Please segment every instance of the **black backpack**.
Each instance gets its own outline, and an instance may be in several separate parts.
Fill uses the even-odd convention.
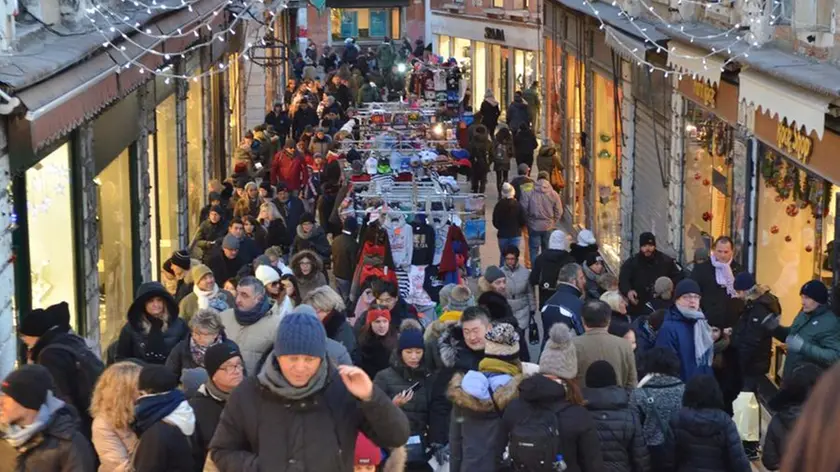
[[[509,433],[509,454],[513,472],[552,472],[557,470],[554,465],[557,455],[564,453],[560,449],[561,441],[556,413],[548,410],[541,410],[517,422]]]
[[[89,411],[92,396],[97,380],[105,368],[103,362],[89,349],[85,346],[76,347],[60,343],[51,343],[44,348],[39,355],[39,361],[44,352],[51,350],[59,350],[70,354],[75,362],[75,391],[71,392],[62,392],[73,399],[73,406],[77,408],[80,412],[85,412]]]

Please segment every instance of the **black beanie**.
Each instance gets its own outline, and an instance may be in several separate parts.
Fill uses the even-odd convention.
[[[224,341],[224,342],[211,346],[206,350],[204,359],[205,369],[208,375],[211,379],[221,366],[223,364],[228,360],[235,357],[241,357],[241,353],[237,345],[231,341]]]
[[[604,360],[598,360],[591,364],[587,370],[585,378],[586,387],[591,388],[600,388],[613,386],[617,386],[617,378],[615,370],[611,364]]]
[[[146,365],[141,371],[139,376],[138,387],[141,391],[151,394],[155,394],[164,393],[178,388],[179,378],[170,369],[162,365]]]
[[[25,365],[9,374],[4,380],[0,386],[0,390],[6,395],[10,397],[17,403],[23,407],[30,410],[39,410],[42,405],[46,402],[48,391],[53,390],[54,383],[51,375],[45,367],[37,364]]]
[[[171,263],[186,271],[190,270],[191,264],[191,258],[189,252],[186,250],[179,250],[174,252],[171,258]]]
[[[818,280],[811,280],[803,285],[800,291],[800,295],[804,295],[810,298],[820,304],[826,304],[828,301],[828,290],[824,283]]]
[[[61,302],[43,309],[37,309],[33,310],[23,318],[18,328],[19,334],[27,336],[38,337],[43,336],[46,332],[55,327],[60,327],[63,331],[67,331],[71,328],[69,324],[70,320],[69,305],[65,302]]]
[[[640,235],[639,243],[640,241],[640,247],[647,245],[652,245],[656,246],[656,239],[654,234],[650,232],[645,232]]]

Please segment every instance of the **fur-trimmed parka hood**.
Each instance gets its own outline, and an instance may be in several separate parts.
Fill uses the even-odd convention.
[[[462,387],[462,383],[464,378],[464,374],[458,373],[452,377],[447,390],[447,397],[452,401],[453,405],[457,406],[463,409],[482,414],[495,412],[497,407],[500,410],[504,410],[510,402],[517,398],[519,394],[519,385],[525,377],[521,374],[515,376],[506,384],[494,391],[492,395],[493,399],[482,400],[475,397],[466,392]]]
[[[315,277],[323,271],[323,262],[318,254],[311,250],[306,249],[297,252],[291,257],[290,266],[294,274],[299,280],[308,279]],[[300,269],[300,263],[303,258],[308,258],[313,261],[313,265],[312,270],[308,276],[304,276]]]

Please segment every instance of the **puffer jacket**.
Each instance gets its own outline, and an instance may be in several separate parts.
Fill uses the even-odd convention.
[[[798,353],[788,349],[783,371],[783,378],[787,377],[798,367],[805,363],[813,363],[822,368],[828,368],[840,359],[840,321],[828,305],[822,305],[811,313],[799,312],[790,327],[782,327],[777,329],[774,334],[779,340],[784,342],[787,336],[799,335],[803,340],[804,344]]]
[[[149,282],[141,285],[138,289],[136,298],[129,308],[127,321],[120,333],[117,344],[116,360],[139,359],[147,363],[164,364],[173,348],[182,340],[187,338],[189,331],[186,323],[178,316],[179,312],[178,306],[173,298],[159,282]],[[156,326],[159,322],[148,317],[145,312],[145,303],[153,297],[159,297],[163,299],[167,308],[168,318],[166,325]]]
[[[528,228],[533,231],[549,231],[555,229],[563,216],[563,206],[560,198],[556,191],[552,188],[549,180],[539,180],[535,183],[533,191],[529,193],[524,193],[521,200],[522,206],[525,210]]]
[[[603,456],[605,471],[614,472],[646,472],[650,470],[650,462],[649,455],[642,431],[642,426],[636,411],[630,407],[628,393],[626,389],[616,386],[600,388],[588,388],[582,391],[587,402],[586,406],[595,422]]]
[[[74,409],[51,395],[45,404],[52,412],[45,426],[40,431],[35,433],[19,447],[15,448],[6,443],[0,451],[0,470],[18,472],[43,472],[47,471],[86,472],[96,472],[94,453],[89,441],[78,431],[78,419]]]
[[[452,402],[453,408],[449,434],[451,455],[450,470],[454,472],[465,472],[480,471],[493,472],[501,469],[502,456],[508,441],[507,433],[503,425],[501,416],[508,404],[518,396],[518,387],[523,379],[522,375],[515,376],[507,383],[493,391],[491,399],[479,399],[474,395],[488,391],[489,384],[472,386],[463,384],[465,376],[461,373],[453,375],[446,394]],[[474,388],[481,391],[473,391]]]
[[[658,446],[664,444],[666,435],[662,428],[668,427],[670,419],[674,413],[680,410],[685,386],[679,378],[656,374],[645,377],[641,380],[638,387],[630,393],[630,403],[639,413],[642,423],[645,441],[648,446]]]
[[[221,319],[227,339],[235,343],[240,349],[245,367],[245,375],[255,375],[260,361],[272,348],[278,327],[282,318],[283,304],[273,303],[265,315],[255,323],[250,325],[242,325],[237,321],[234,307],[219,314]]]
[[[316,471],[352,472],[355,441],[360,430],[381,448],[396,448],[406,443],[409,436],[409,425],[405,416],[378,387],[374,386],[372,399],[363,403],[351,395],[334,367],[328,365],[327,378],[324,388],[302,399],[294,400],[282,396],[275,386],[261,375],[247,378],[234,390],[225,406],[210,445],[210,457],[221,472],[256,472],[270,470],[274,472]],[[264,368],[278,370],[277,361],[272,357],[267,360]]]
[[[302,250],[293,254],[290,262],[290,266],[294,274],[298,281],[299,296],[303,299],[312,291],[319,287],[327,285],[327,280],[323,270],[323,263],[321,258],[314,251],[308,250]],[[314,262],[311,271],[308,275],[304,275],[300,268],[300,262],[304,257],[308,257]]]
[[[738,432],[734,423],[727,413],[718,409],[693,409],[684,407],[670,420],[670,426],[674,434],[674,471],[679,472],[751,472],[751,465],[747,458]]]
[[[539,172],[546,172],[551,173],[555,167],[560,168],[561,166],[555,146],[547,145],[540,146],[537,156],[536,161],[537,168]]]
[[[762,454],[762,463],[767,470],[775,471],[780,469],[787,439],[802,411],[802,404],[798,403],[790,403],[781,406],[771,420],[767,430],[764,442]]]
[[[747,297],[743,311],[734,328],[733,333],[732,343],[737,351],[741,375],[745,377],[756,377],[765,375],[769,371],[771,354],[772,334],[762,323],[769,314],[781,314],[781,306],[777,297],[772,294],[767,286],[758,286],[756,291]]]
[[[569,402],[566,397],[566,390],[563,385],[539,373],[528,377],[519,384],[519,398],[513,400],[504,411],[503,418],[504,428],[508,436],[517,424],[539,415],[552,414],[556,416],[560,442],[557,453],[563,455],[567,466],[566,472],[601,472],[605,470],[600,443],[594,422],[584,407]]]
[[[506,298],[508,303],[511,308],[516,319],[520,330],[525,330],[528,328],[530,313],[537,313],[537,305],[534,292],[529,281],[530,271],[521,264],[517,263],[516,267],[512,269],[506,264],[501,267],[506,279]]]
[[[515,199],[502,198],[495,206],[492,215],[492,222],[494,227],[498,230],[497,238],[508,238],[519,237],[522,233],[522,229],[526,224],[526,215],[519,201]]]
[[[409,368],[396,352],[391,356],[390,367],[377,373],[374,380],[374,384],[384,391],[387,396],[392,399],[401,392],[406,390],[416,383],[420,385],[414,392],[412,399],[401,407],[409,421],[412,436],[421,436],[424,446],[433,443],[446,443],[446,437],[432,437],[431,432],[445,431],[450,417],[439,413],[443,410],[437,407],[441,401],[446,402],[445,397],[438,396],[436,399],[434,389],[437,375],[428,369],[424,362],[416,369]],[[438,424],[432,425],[437,422],[442,422],[442,425]]]
[[[308,250],[312,251],[318,255],[321,260],[322,265],[331,259],[331,247],[324,228],[320,226],[315,226],[309,233],[303,232],[302,225],[298,225],[296,231],[296,235],[293,243],[291,252],[293,255]]]

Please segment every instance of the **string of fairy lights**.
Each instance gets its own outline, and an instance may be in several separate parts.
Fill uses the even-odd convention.
[[[203,20],[187,28],[177,28],[172,34],[156,34],[149,28],[143,26],[124,12],[117,12],[105,5],[95,4],[83,12],[94,27],[103,37],[103,48],[111,47],[125,59],[124,71],[136,66],[140,73],[151,73],[168,79],[199,80],[203,77],[226,71],[237,60],[249,61],[249,52],[252,48],[266,45],[262,39],[244,44],[242,50],[207,70],[193,75],[174,74],[171,67],[150,68],[139,60],[148,53],[168,60],[173,57],[181,57],[217,42],[225,42],[227,35],[236,35],[236,25],[248,16],[257,19],[250,10],[254,5],[265,4],[265,0],[251,0],[237,13],[233,13],[233,21],[214,33],[212,23],[218,14],[233,6],[241,6],[233,0],[228,0],[203,15]],[[642,0],[636,0],[647,15],[662,23],[662,29],[674,30],[691,43],[716,39],[733,37],[732,41],[725,45],[711,48],[711,52],[704,55],[685,54],[674,46],[668,48],[657,43],[648,32],[650,25],[646,23],[641,24],[621,6],[619,0],[612,0],[611,5],[619,9],[619,16],[625,18],[645,44],[645,50],[640,52],[637,46],[625,44],[601,16],[597,4],[587,0],[580,0],[600,23],[600,28],[621,48],[640,66],[646,67],[650,72],[659,71],[664,73],[666,77],[672,74],[682,77],[684,72],[659,66],[648,61],[645,56],[648,45],[659,54],[667,50],[669,57],[698,61],[707,70],[711,58],[726,53],[727,57],[721,66],[721,71],[728,64],[742,57],[748,57],[751,50],[759,45],[751,31],[742,31],[746,26],[739,23],[725,30],[711,34],[694,34],[687,32],[685,25],[670,23],[651,5]],[[176,4],[153,1],[149,3],[138,0],[122,0],[123,5],[132,6],[149,14],[155,11],[170,12],[184,9],[194,11],[193,6],[202,0],[179,0]],[[159,41],[193,36],[198,41],[177,52],[162,52],[156,49],[157,44],[149,47],[134,39],[137,35]],[[775,12],[782,4],[774,2],[773,10],[763,18],[749,18],[749,23],[775,21]],[[678,5],[686,4],[697,5],[707,9],[715,5],[696,0],[677,0]],[[130,46],[140,51],[133,58],[127,51]],[[274,21],[261,24],[273,33]],[[266,9],[272,18],[277,14],[270,9]],[[205,40],[200,41],[206,28]],[[745,4],[757,0],[745,0]]]

